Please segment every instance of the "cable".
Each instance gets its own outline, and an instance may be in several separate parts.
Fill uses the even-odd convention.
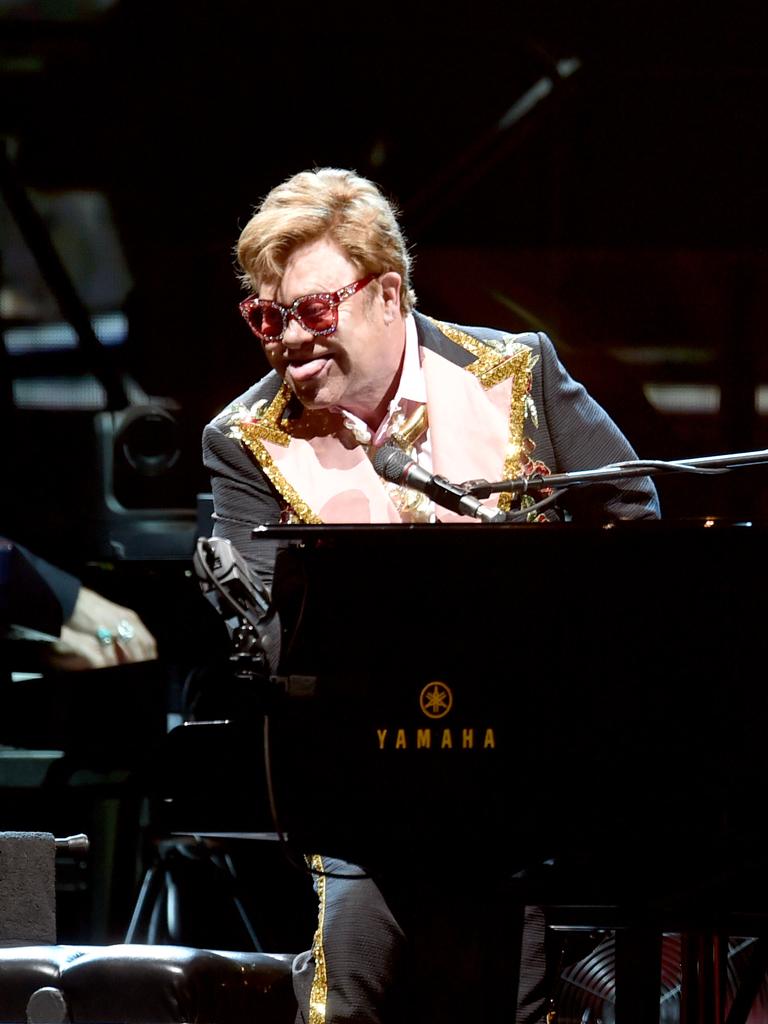
[[[302,572],[302,583],[301,598],[297,614],[290,634],[285,643],[285,653],[281,655],[281,661],[288,658],[292,651],[300,630],[303,621],[306,608],[309,588],[308,577],[306,566],[302,560],[301,566]]]
[[[694,465],[686,461],[638,460],[633,460],[629,462],[611,464],[603,468],[607,470],[619,469],[623,471],[629,469],[657,469],[662,470],[671,469],[705,475],[728,473],[732,467],[718,468],[708,468]],[[642,475],[640,472],[633,475]]]
[[[505,522],[510,523],[520,522],[527,523],[531,514],[537,513],[556,502],[568,488],[563,487],[544,498],[525,508],[521,508],[507,513]]]
[[[265,713],[263,727],[263,741],[265,776],[268,800],[273,826],[284,855],[290,865],[304,874],[314,877],[321,877],[350,880],[361,880],[372,877],[361,868],[357,873],[353,874],[325,871],[319,871],[307,864],[303,857],[298,862],[295,852],[281,823],[277,808],[277,803],[273,781],[270,733],[269,715]]]

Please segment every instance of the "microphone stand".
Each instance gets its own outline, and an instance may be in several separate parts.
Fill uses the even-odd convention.
[[[482,480],[471,481],[462,486],[467,493],[478,498],[486,498],[495,493],[513,493],[523,495],[533,490],[550,489],[559,490],[591,483],[667,473],[686,472],[700,474],[723,474],[733,469],[755,464],[768,463],[768,449],[757,451],[691,458],[671,461],[653,460],[635,460],[611,464],[588,470],[545,475],[539,473],[526,477],[520,477],[494,482]]]

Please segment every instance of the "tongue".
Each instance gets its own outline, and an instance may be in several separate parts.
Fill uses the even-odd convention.
[[[329,357],[320,357],[302,363],[290,364],[289,371],[292,377],[296,381],[305,381],[317,375],[325,366],[329,362]]]

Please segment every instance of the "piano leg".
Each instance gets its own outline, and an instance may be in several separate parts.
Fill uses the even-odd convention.
[[[728,942],[726,936],[714,931],[705,930],[686,933],[682,936],[682,948],[681,1005],[680,1024],[725,1024],[725,996],[727,989],[727,974]]]

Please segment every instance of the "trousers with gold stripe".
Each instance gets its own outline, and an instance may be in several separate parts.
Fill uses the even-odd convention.
[[[318,925],[311,950],[299,956],[294,965],[294,987],[298,1002],[297,1024],[456,1024],[467,1021],[536,1024],[545,1020],[548,1009],[544,917],[539,908],[524,906],[514,880],[485,877],[481,860],[414,868],[400,866],[372,877],[362,868],[334,858],[314,856],[311,860],[318,900]]]

